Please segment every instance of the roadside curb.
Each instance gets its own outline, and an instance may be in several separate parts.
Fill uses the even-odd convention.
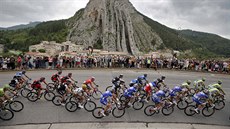
[[[28,124],[22,125],[24,124],[18,125],[4,126],[0,126],[1,129],[65,129],[63,128],[70,129],[229,129],[230,127],[230,126],[225,125],[217,125],[199,124],[173,123],[147,123],[143,122],[137,123],[126,123],[114,122],[110,123],[106,122],[97,122],[89,123],[91,122],[87,123],[56,123],[32,124]]]

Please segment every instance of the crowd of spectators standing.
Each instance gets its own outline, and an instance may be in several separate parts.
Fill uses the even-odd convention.
[[[162,69],[175,69],[184,70],[205,71],[225,73],[229,73],[230,67],[230,61],[205,60],[200,61],[195,59],[179,59],[175,58],[165,59],[146,57],[123,56],[114,56],[106,55],[104,56],[96,56],[92,57],[84,56],[76,56],[68,57],[64,56],[60,57],[56,56],[52,57],[41,57],[21,56],[13,57],[13,56],[6,58],[0,57],[0,68],[3,70],[9,70],[32,69],[45,69],[66,68],[135,68],[139,69],[139,68]]]

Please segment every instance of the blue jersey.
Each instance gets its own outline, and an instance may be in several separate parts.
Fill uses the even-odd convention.
[[[208,94],[207,96],[204,92],[200,92],[196,94],[195,94],[192,99],[193,99],[193,101],[197,103],[199,105],[205,103],[206,99],[208,99]]]
[[[107,91],[101,95],[100,102],[101,104],[106,105],[108,104],[108,98],[111,97],[112,97],[112,93],[109,91]]]
[[[157,104],[158,103],[162,102],[161,101],[161,98],[164,97],[165,97],[165,92],[161,90],[157,91],[157,92],[152,94],[152,101]]]
[[[127,97],[132,97],[135,92],[137,92],[137,89],[135,87],[131,87],[127,89],[124,91],[124,96]]]
[[[208,98],[208,94],[207,96],[204,92],[200,92],[194,95],[194,97],[196,97],[200,99],[205,98],[203,99],[207,99]]]
[[[101,98],[107,98],[112,96],[112,93],[109,91],[107,91],[101,95]]]
[[[169,95],[172,97],[177,96],[177,93],[182,91],[182,88],[179,86],[175,86],[172,90],[171,88]]]

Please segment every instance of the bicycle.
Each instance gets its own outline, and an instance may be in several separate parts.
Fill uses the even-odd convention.
[[[52,100],[55,95],[55,94],[47,89],[44,90],[43,89],[41,93],[39,97],[38,94],[37,90],[35,91],[33,90],[27,94],[27,99],[32,102],[35,102],[39,99],[44,95],[44,98],[48,101],[52,101]]]
[[[70,98],[70,99],[65,105],[66,110],[70,112],[75,112],[78,108],[79,110],[78,102],[79,104],[79,99],[75,97],[74,97]],[[83,103],[84,107],[85,110],[89,112],[92,112],[96,107],[96,103],[90,100],[90,98],[85,98],[82,103]]]
[[[123,116],[125,114],[125,110],[124,108],[120,108],[116,106],[119,104],[113,103],[109,109],[105,112],[103,113],[107,116],[109,116],[110,113],[112,113],[112,114],[115,118],[119,118]],[[94,109],[92,113],[92,114],[95,118],[100,119],[104,117],[105,116],[101,113],[105,110],[104,109],[103,107],[98,107]]]
[[[167,116],[171,115],[174,111],[174,104],[173,104],[166,99],[161,101],[163,101],[163,106],[159,109],[155,110],[156,106],[154,105],[149,105],[144,109],[144,113],[148,116],[151,116],[155,114],[155,113],[158,114],[159,114],[159,113],[161,109],[162,114],[166,116]]]
[[[96,88],[93,89],[93,91],[90,91],[90,96],[92,96],[95,100],[99,100],[102,94],[102,92],[98,90],[98,87],[100,86],[96,85]]]
[[[4,120],[5,121],[11,120],[14,116],[14,112],[12,110],[8,109],[3,106],[0,108],[0,119]]]
[[[208,104],[207,102],[201,111],[199,110],[198,109],[198,113],[196,113],[195,109],[199,106],[197,104],[195,105],[190,105],[186,108],[184,109],[184,113],[188,116],[192,116],[196,114],[201,114],[199,113],[202,112],[202,115],[206,117],[208,117],[212,116],[215,112],[215,107],[210,106],[209,102]]]

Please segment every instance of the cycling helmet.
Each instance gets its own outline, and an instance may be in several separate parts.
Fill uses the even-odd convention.
[[[68,77],[72,77],[72,73],[68,73]]]
[[[27,72],[24,70],[23,69],[22,74],[25,74]]]
[[[62,73],[62,71],[58,71],[58,75],[61,75]]]
[[[156,92],[156,95],[159,97],[164,97],[165,96],[165,92],[162,90],[160,90]]]
[[[205,81],[206,79],[207,78],[202,78],[202,81]]]
[[[120,73],[119,78],[123,78],[123,74],[121,74]]]
[[[95,81],[95,77],[91,77],[91,80],[92,82]]]
[[[187,80],[187,84],[190,85],[191,84],[191,80]]]
[[[161,79],[163,80],[167,77],[164,76],[162,76]]]
[[[147,74],[144,74],[145,79],[147,76]]]
[[[223,81],[219,80],[216,82],[220,85],[223,83],[221,82]]]
[[[41,82],[45,81],[45,77],[41,77],[40,79],[40,83]]]

